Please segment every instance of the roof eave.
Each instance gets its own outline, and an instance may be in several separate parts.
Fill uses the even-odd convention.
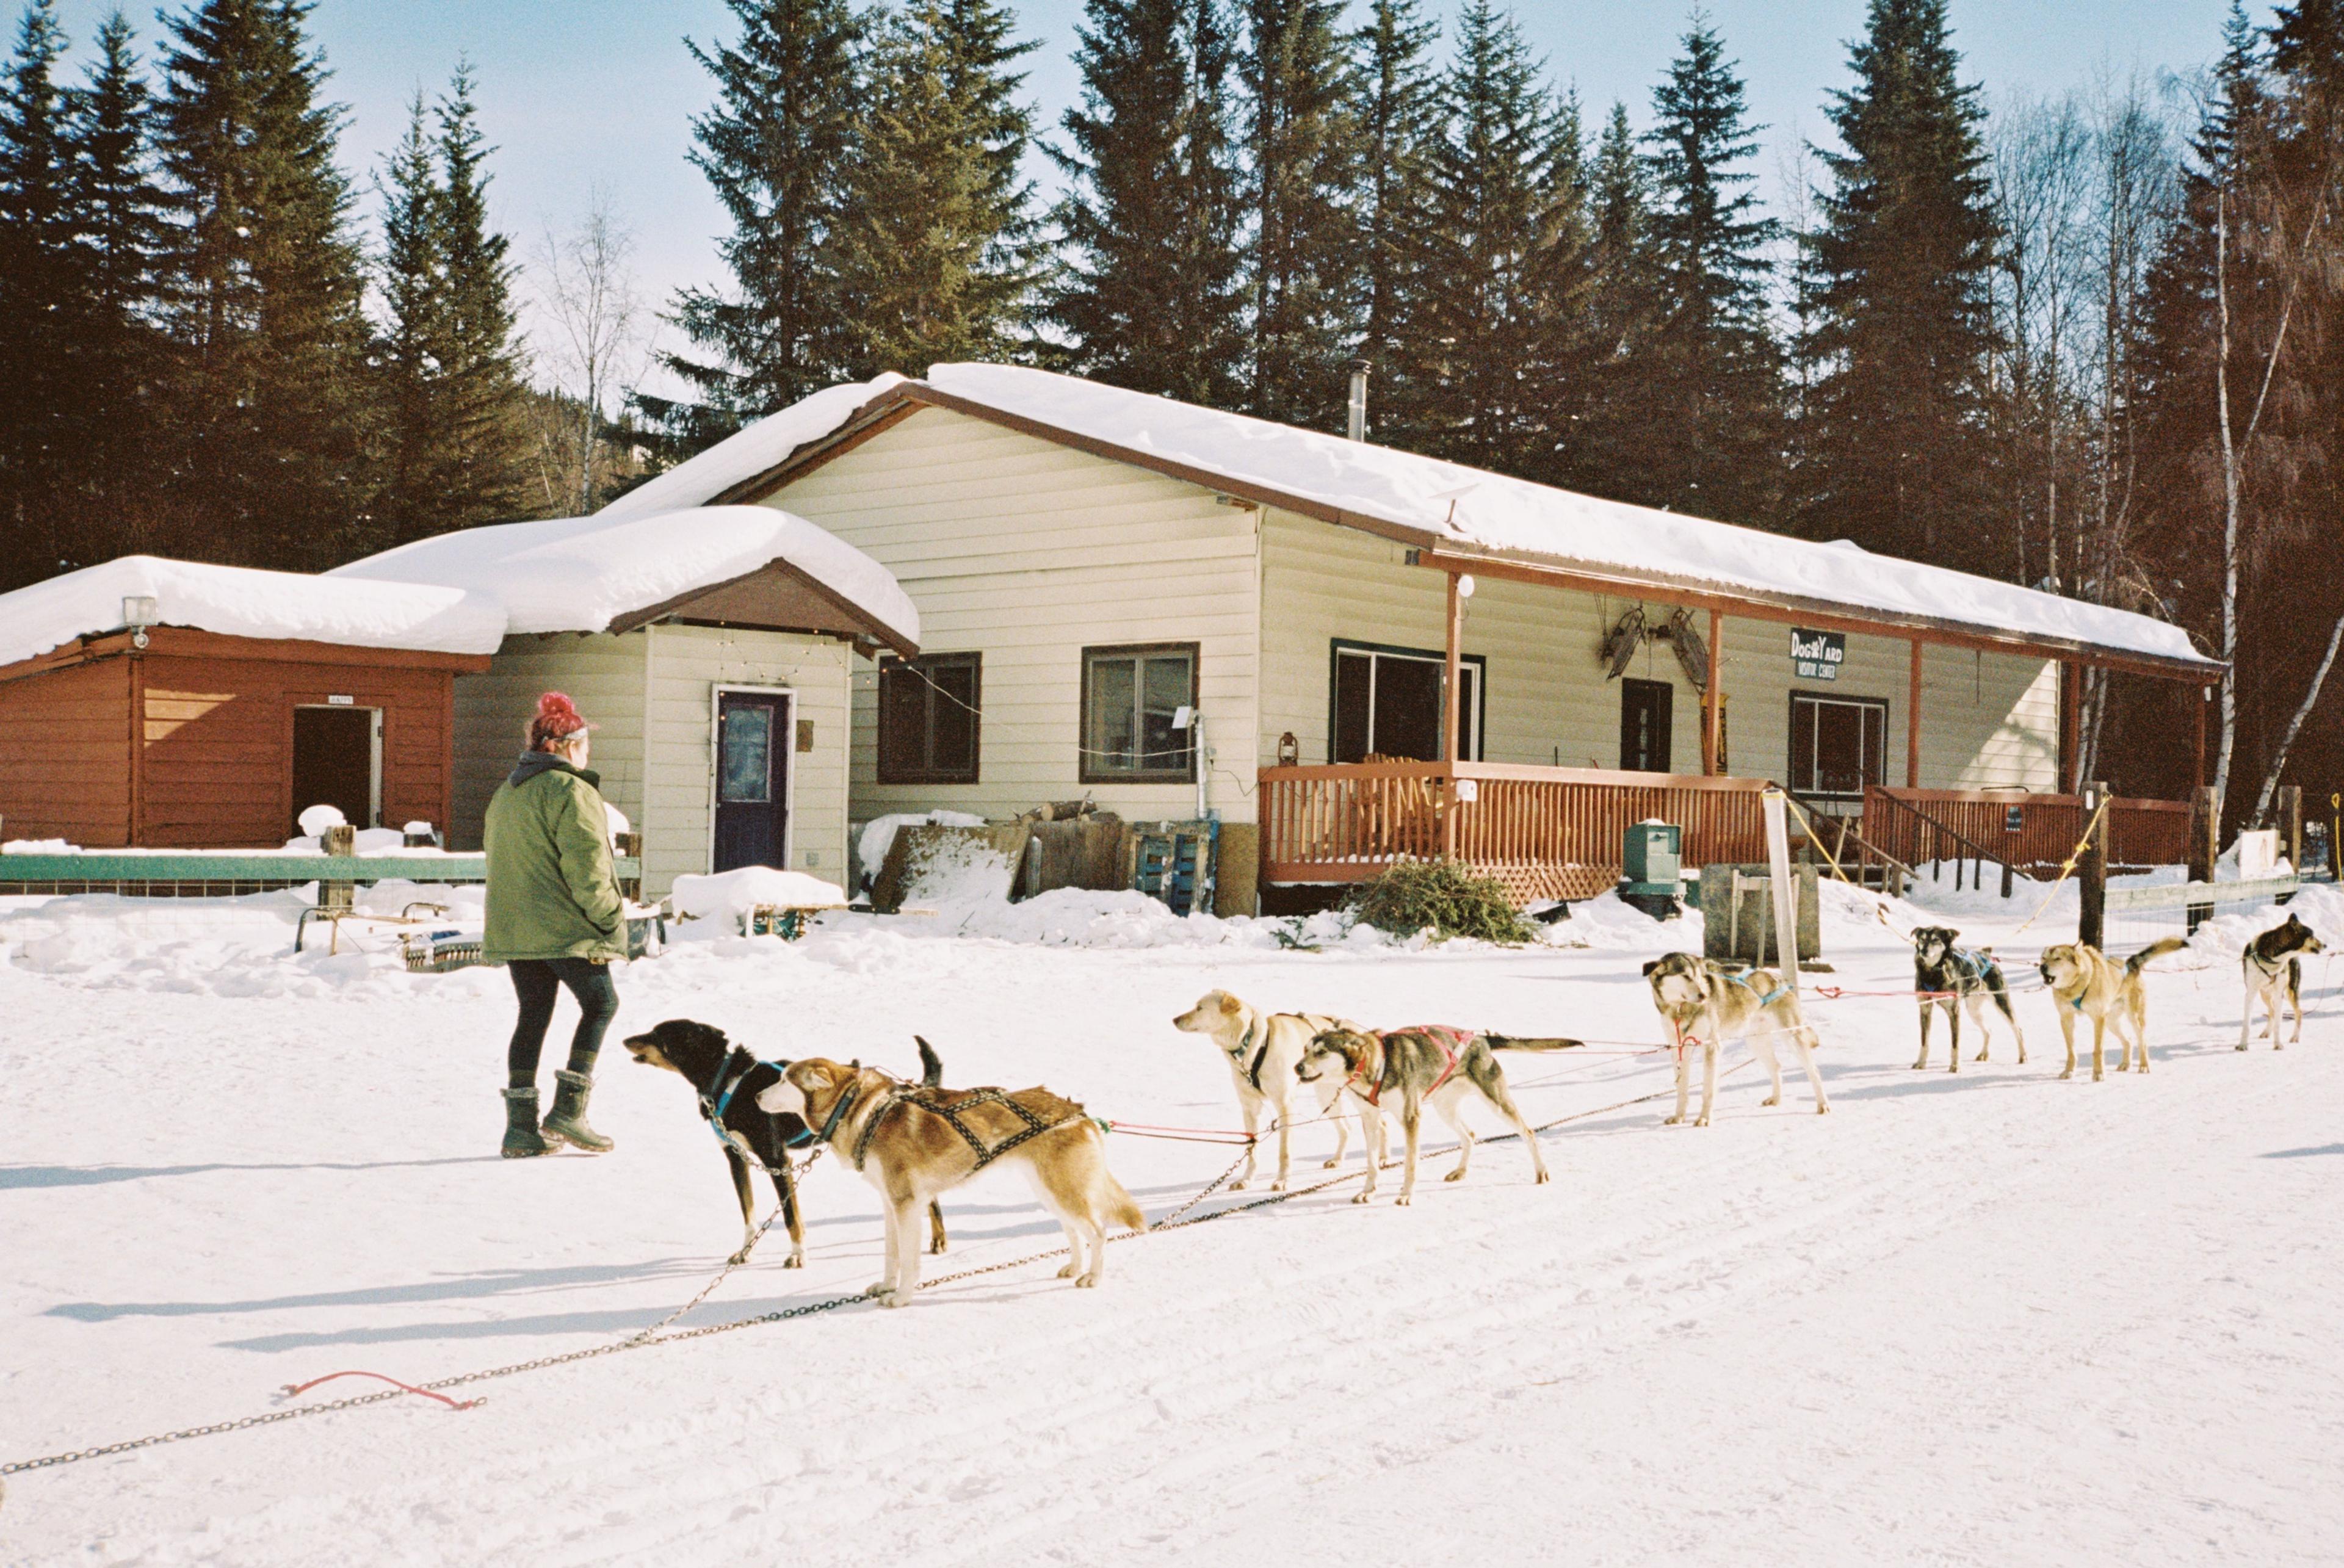
[[[1796,617],[1820,630],[1854,629],[1864,633],[1908,634],[1934,642],[2068,660],[2160,678],[2202,683],[2218,681],[2227,666],[2218,660],[2187,660],[2082,641],[2001,631],[1970,622],[1850,606],[1728,587],[1671,574],[1609,565],[1598,569],[1548,554],[1465,546],[1445,535],[1344,509],[1311,498],[1180,462],[999,409],[914,380],[900,383],[857,409],[837,430],[793,452],[787,460],[711,498],[709,505],[760,501],[860,445],[925,406],[940,408],[1255,502],[1388,539],[1430,553],[1429,566],[1445,558],[1462,563],[1459,569],[1491,572],[1509,568],[1566,586],[1562,579],[1575,578],[1591,591],[1627,593],[1771,621]]]

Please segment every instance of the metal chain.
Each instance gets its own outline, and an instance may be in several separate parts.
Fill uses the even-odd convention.
[[[783,1205],[778,1204],[743,1246],[694,1296],[656,1323],[621,1341],[628,1347],[648,1341],[703,1302],[736,1270],[745,1265],[773,1224],[785,1212]],[[793,1186],[807,1173],[820,1158],[828,1146],[819,1144],[803,1163],[789,1170]],[[756,1162],[770,1175],[776,1174],[760,1159]]]
[[[740,1264],[729,1262],[694,1298],[649,1330],[601,1345],[417,1384],[424,1391],[436,1392],[600,1358],[652,1344],[671,1344],[816,1315],[871,1300],[865,1292],[833,1297],[744,1319],[671,1332],[661,1332],[707,1298]],[[157,1434],[103,1446],[0,1464],[0,1476],[35,1471],[187,1440],[378,1404],[401,1397],[406,1391],[394,1389]],[[1301,1188],[1272,1194],[1191,1217],[1189,1212],[1220,1189],[1244,1162],[1243,1154],[1201,1190],[1146,1229],[1108,1237],[1112,1242],[1198,1225],[1309,1196],[1366,1175],[1364,1170],[1347,1172]],[[924,1290],[1001,1272],[1067,1254],[1063,1247],[924,1280],[918,1288]],[[1561,1118],[1534,1128],[1535,1132],[1663,1098],[1665,1090]],[[781,1211],[778,1206],[755,1235],[760,1240]],[[822,1151],[819,1148],[798,1170],[809,1170]],[[1520,1136],[1510,1132],[1480,1141],[1508,1141]],[[1391,1169],[1401,1161],[1386,1159],[1377,1168]],[[1727,1072],[1751,1065],[1747,1059]]]

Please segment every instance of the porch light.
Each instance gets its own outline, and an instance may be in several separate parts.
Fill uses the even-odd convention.
[[[158,599],[153,595],[125,595],[122,601],[122,619],[125,625],[131,629],[133,647],[143,649],[148,645],[149,640],[146,629],[159,621]]]
[[[1476,585],[1475,579],[1470,572],[1459,575],[1457,591],[1460,598],[1469,599],[1474,595]]]

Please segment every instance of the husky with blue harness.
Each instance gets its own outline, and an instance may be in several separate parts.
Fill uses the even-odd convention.
[[[1946,1015],[1951,1034],[1949,1071],[1958,1072],[1962,1058],[1960,1035],[1963,1011],[1966,1010],[1981,1038],[1975,1061],[1987,1061],[1990,1037],[1985,1018],[1988,1002],[2003,1016],[2014,1034],[2020,1066],[2027,1061],[2024,1035],[2016,1019],[2006,978],[1990,952],[1957,946],[1958,932],[1950,928],[1924,926],[1914,931],[1916,999],[1919,1010],[1920,1055],[1912,1067],[1917,1071],[1928,1067],[1933,1009],[1941,1007]]]
[[[757,1234],[751,1170],[763,1169],[774,1185],[793,1246],[784,1268],[803,1267],[803,1241],[791,1158],[793,1150],[803,1158],[821,1141],[815,1130],[793,1115],[768,1113],[758,1106],[756,1095],[778,1082],[787,1063],[763,1061],[716,1027],[691,1020],[672,1019],[623,1042],[634,1061],[676,1072],[695,1088],[701,1115],[725,1155],[744,1226],[743,1245],[729,1260],[735,1265],[744,1261]],[[926,1086],[941,1082],[942,1065],[926,1041],[917,1040]],[[939,1207],[930,1205],[931,1251],[945,1251],[946,1233]]]
[[[1828,1114],[1830,1108],[1813,1056],[1818,1038],[1803,1020],[1797,996],[1773,970],[1761,968],[1737,972],[1692,954],[1675,953],[1643,966],[1656,1008],[1670,1025],[1676,1053],[1676,1109],[1663,1125],[1679,1125],[1685,1120],[1690,1088],[1687,1050],[1697,1043],[1705,1060],[1702,1107],[1692,1126],[1709,1126],[1713,1106],[1720,1051],[1730,1039],[1744,1039],[1771,1075],[1773,1090],[1763,1103],[1770,1108],[1782,1102],[1783,1077],[1776,1054],[1776,1040],[1790,1039],[1814,1091],[1817,1114]]]

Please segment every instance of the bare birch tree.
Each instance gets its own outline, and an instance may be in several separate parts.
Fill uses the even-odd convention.
[[[644,307],[632,261],[637,243],[632,230],[617,213],[610,193],[599,185],[591,190],[586,207],[568,232],[557,232],[550,222],[531,253],[531,275],[547,340],[539,359],[562,393],[576,405],[580,427],[568,496],[575,498],[578,515],[592,511],[597,495],[596,459],[609,420],[609,407],[647,372],[652,359],[651,316]]]

